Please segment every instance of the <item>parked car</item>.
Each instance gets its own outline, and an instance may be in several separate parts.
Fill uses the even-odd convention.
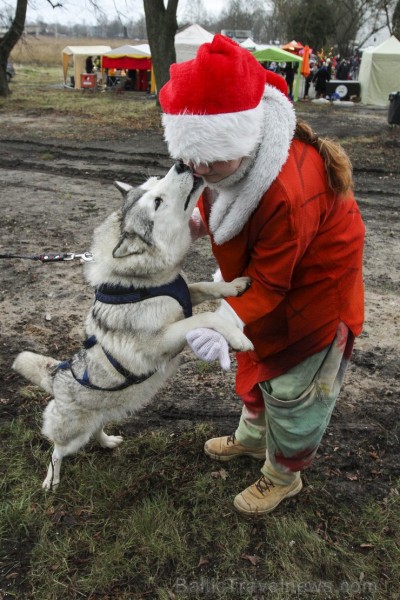
[[[7,73],[7,80],[10,81],[16,75],[15,70],[13,65],[10,61],[9,63],[8,61],[6,69]]]

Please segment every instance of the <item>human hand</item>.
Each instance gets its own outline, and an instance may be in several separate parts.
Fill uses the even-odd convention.
[[[229,370],[231,365],[228,343],[222,335],[213,329],[205,328],[198,328],[190,331],[186,334],[186,339],[190,347],[196,356],[202,360],[209,362],[219,360],[222,370]]]
[[[196,206],[191,216],[189,221],[189,225],[191,236],[192,242],[196,240],[201,237],[205,236],[207,234],[207,230],[205,225],[201,217],[200,211]]]

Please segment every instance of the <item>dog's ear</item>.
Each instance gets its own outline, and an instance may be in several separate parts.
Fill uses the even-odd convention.
[[[127,196],[129,192],[129,191],[133,189],[133,187],[128,184],[119,181],[115,181],[113,182],[115,186],[122,194],[124,198],[124,200]]]
[[[142,254],[145,250],[146,243],[144,241],[139,235],[130,235],[126,233],[123,233],[120,238],[117,244],[113,250],[112,254],[114,258],[120,258],[136,254]]]
[[[154,176],[152,177],[151,177],[145,182],[140,186],[140,188],[146,191],[150,190],[159,182],[159,178]]]

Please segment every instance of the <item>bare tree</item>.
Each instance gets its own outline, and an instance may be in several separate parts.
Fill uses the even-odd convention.
[[[210,16],[205,8],[202,0],[195,2],[190,1],[185,3],[187,4],[180,5],[179,16],[178,14],[180,25],[186,23],[190,25],[195,23],[200,25],[204,27],[208,27],[210,20]]]
[[[11,51],[20,38],[24,30],[28,0],[17,0],[17,4],[14,16],[8,30],[0,40],[0,97],[6,97],[9,93],[9,89],[7,77],[7,63]]]
[[[146,20],[147,34],[151,52],[157,89],[158,91],[169,79],[169,68],[172,63],[176,62],[176,55],[174,41],[177,28],[177,9],[179,0],[169,0],[165,8],[163,0],[144,0],[144,8]]]
[[[292,13],[290,22],[289,39],[295,39],[300,41],[304,44],[312,44],[315,50],[319,50],[326,47],[336,35],[334,24],[332,3],[328,0],[306,0],[306,3],[297,3],[297,11]]]
[[[394,16],[394,13],[391,19],[391,14],[397,0],[358,0],[359,23],[358,34],[358,44],[361,48],[369,38],[387,27],[392,34]]]
[[[396,5],[393,12],[392,21],[392,34],[395,35],[400,41],[400,0],[399,0]]]
[[[396,0],[338,0],[333,3],[323,0],[273,0],[275,8],[274,15],[284,27],[287,40],[294,38],[303,43],[307,43],[316,50],[333,47],[334,51],[342,55],[347,55],[354,50],[354,42],[358,38],[358,46],[362,46],[369,37],[386,27],[391,30],[392,25],[390,17]],[[393,13],[392,20],[394,25],[395,14]]]

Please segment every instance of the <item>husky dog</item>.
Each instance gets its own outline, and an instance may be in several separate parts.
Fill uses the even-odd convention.
[[[178,367],[178,355],[186,344],[186,334],[192,329],[202,327],[211,328],[222,334],[234,350],[244,351],[252,349],[252,344],[240,329],[215,312],[205,312],[191,316],[191,307],[206,300],[239,295],[247,289],[250,281],[245,277],[229,282],[203,282],[187,285],[180,274],[181,263],[190,246],[189,218],[204,186],[203,180],[193,175],[191,169],[182,163],[176,163],[162,180],[152,178],[137,189],[122,183],[115,183],[125,197],[122,208],[112,214],[95,230],[92,248],[94,260],[85,264],[85,277],[95,289],[95,300],[86,318],[84,347],[69,361],[61,361],[31,352],[21,352],[14,361],[13,369],[54,396],[45,409],[42,432],[55,446],[43,487],[49,490],[59,484],[61,463],[64,456],[75,453],[93,437],[104,447],[113,448],[121,443],[122,437],[104,434],[103,428],[106,423],[123,419],[147,404]]]

